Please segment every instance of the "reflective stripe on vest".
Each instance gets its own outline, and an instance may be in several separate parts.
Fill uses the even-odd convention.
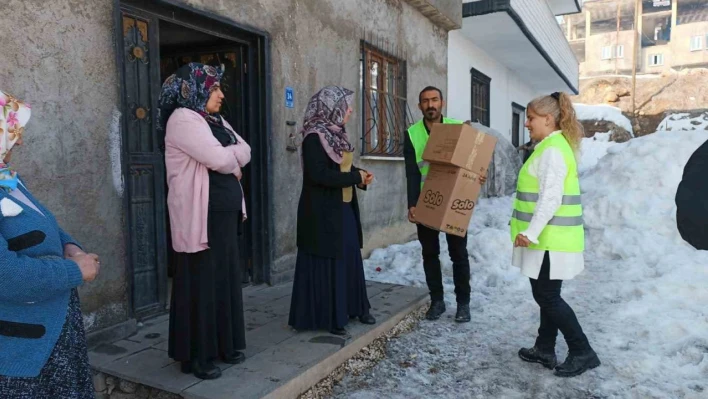
[[[408,134],[415,151],[416,157],[416,162],[421,174],[421,190],[426,179],[429,169],[429,163],[423,160],[422,156],[428,141],[429,135],[423,120],[421,120],[408,129]],[[443,118],[443,124],[462,124],[464,121],[448,118]]]
[[[576,160],[572,149],[563,134],[555,134],[540,142],[535,150],[527,160],[519,173],[519,177],[511,222],[511,238],[513,242],[518,234],[528,229],[530,223],[533,217],[539,197],[539,180],[528,172],[529,166],[542,155],[544,151],[552,147],[560,151],[563,156],[568,172],[564,183],[563,196],[561,204],[538,238],[538,244],[532,244],[528,247],[533,249],[563,252],[582,252],[584,248],[583,214]]]

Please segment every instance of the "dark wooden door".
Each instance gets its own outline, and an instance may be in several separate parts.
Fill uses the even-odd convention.
[[[160,150],[156,134],[157,108],[160,87],[159,70],[158,21],[149,14],[123,7],[120,14],[122,31],[117,35],[121,70],[123,155],[124,159],[125,193],[127,209],[128,253],[130,267],[131,299],[134,316],[139,319],[164,311],[165,307],[167,283],[166,268],[164,158]]]

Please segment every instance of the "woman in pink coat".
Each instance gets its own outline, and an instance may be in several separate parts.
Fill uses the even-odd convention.
[[[240,351],[245,349],[245,332],[237,234],[240,225],[246,218],[244,195],[240,182],[243,167],[250,161],[250,147],[219,114],[224,96],[219,85],[223,71],[214,67],[190,62],[165,81],[160,98],[160,123],[165,132],[165,153],[172,245],[175,252],[172,300],[170,309],[169,356],[181,363],[182,371],[204,379],[216,379],[222,374],[212,361],[218,358],[229,364],[238,364],[246,358]]]

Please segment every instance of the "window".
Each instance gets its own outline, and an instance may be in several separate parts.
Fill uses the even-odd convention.
[[[659,66],[663,65],[664,61],[663,58],[663,54],[653,54],[649,56],[649,65],[652,66]]]
[[[490,87],[491,79],[474,68],[471,71],[471,122],[477,122],[488,127],[490,126]]]
[[[690,51],[695,51],[702,50],[703,46],[702,39],[704,38],[701,36],[692,36],[690,40]]]
[[[615,48],[615,58],[620,59],[624,58],[624,45],[617,45]]]
[[[610,60],[612,57],[612,46],[606,46],[602,47],[602,60]]]
[[[361,49],[362,55],[360,68],[363,99],[363,109],[362,155],[399,157],[403,155],[404,134],[409,126],[410,119],[407,103],[407,91],[406,62],[362,41]]]
[[[524,143],[524,137],[525,109],[526,108],[514,102],[512,104],[512,116],[511,135],[512,143],[516,149],[517,148]]]

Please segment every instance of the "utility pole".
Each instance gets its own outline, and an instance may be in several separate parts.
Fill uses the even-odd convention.
[[[635,14],[633,31],[634,37],[633,51],[632,62],[632,114],[635,121],[637,116],[636,111],[636,80],[637,58],[637,54],[640,50],[639,45],[639,38],[640,32],[638,32],[639,20],[641,17],[640,12],[641,0],[635,0]]]

